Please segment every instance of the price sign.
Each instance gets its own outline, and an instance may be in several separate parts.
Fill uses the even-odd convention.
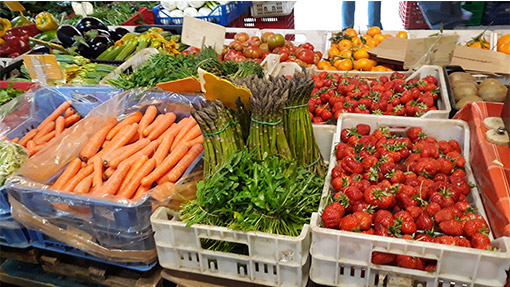
[[[65,84],[65,76],[62,71],[56,59],[55,55],[25,55],[23,57],[24,63],[28,71],[31,78],[36,79],[40,82],[44,83],[48,82],[63,81]]]
[[[223,44],[224,44],[226,28],[223,26],[197,19],[193,17],[185,16],[183,22],[183,26],[182,33],[181,42],[188,45],[201,48],[201,49],[208,46],[213,47],[217,53],[221,53],[223,49]]]

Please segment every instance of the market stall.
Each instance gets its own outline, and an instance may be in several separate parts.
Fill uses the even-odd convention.
[[[24,285],[38,281],[59,286],[59,280],[75,286],[157,286],[163,282],[186,286],[506,286],[510,279],[510,137],[510,26],[480,26],[473,30],[429,30],[416,2],[403,2],[399,11],[405,30],[385,31],[375,26],[362,30],[294,30],[293,2],[210,1],[74,3],[70,6],[50,7],[45,11],[9,4],[11,18],[0,19],[2,69],[0,73],[0,228],[0,282]],[[461,5],[474,15],[467,25],[480,25],[491,6],[465,3]],[[14,272],[33,267],[33,272]]]

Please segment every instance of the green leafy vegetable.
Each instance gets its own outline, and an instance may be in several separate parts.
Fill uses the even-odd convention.
[[[21,145],[19,145],[6,140],[0,140],[0,186],[4,184],[7,177],[19,169],[24,163],[28,159],[28,155]]]
[[[0,89],[0,106],[4,104],[22,94],[25,92],[24,90],[12,88],[12,82],[7,86],[9,87]]]

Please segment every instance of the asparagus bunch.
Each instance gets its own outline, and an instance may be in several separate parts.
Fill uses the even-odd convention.
[[[204,177],[213,174],[225,161],[229,156],[243,148],[245,144],[242,137],[241,127],[238,120],[235,117],[233,111],[225,107],[218,99],[214,101],[207,101],[200,106],[195,105],[195,110],[191,113],[199,125],[204,139]]]
[[[291,154],[284,131],[283,122],[283,108],[287,99],[288,94],[283,85],[279,85],[277,81],[272,78],[268,80],[258,78],[253,75],[238,81],[238,83],[251,91],[252,95],[250,99],[251,120],[249,134],[247,142],[249,150],[256,150],[257,158],[261,159],[269,155],[278,155],[286,159],[291,159]]]
[[[296,74],[293,78],[289,79],[282,77],[280,81],[284,81],[288,89],[288,98],[283,109],[285,134],[287,139],[292,156],[300,166],[304,166],[321,177],[325,175],[326,169],[318,146],[315,140],[307,103],[310,99],[311,93],[314,87],[314,83],[310,76],[305,72]]]

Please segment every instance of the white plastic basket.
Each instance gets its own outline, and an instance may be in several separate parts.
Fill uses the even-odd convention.
[[[322,156],[325,162],[328,163],[331,155],[331,145],[336,128],[334,125],[320,124],[313,124],[314,137],[319,148]]]
[[[159,207],[151,217],[151,222],[154,233],[159,262],[163,268],[201,274],[271,286],[293,287],[297,286],[304,287],[308,283],[310,235],[310,227],[306,224],[298,237],[285,236],[259,232],[248,232],[236,231],[223,227],[195,224],[188,228],[185,223],[179,220],[178,214],[165,207]],[[231,242],[246,245],[248,249],[248,255],[242,255],[231,253],[208,250],[202,248],[200,239],[208,239]]]
[[[254,1],[250,9],[252,17],[269,17],[284,16],[289,15],[292,11],[295,1]]]
[[[261,35],[266,32],[272,32],[276,34],[280,34],[284,36],[294,36],[294,40],[291,41],[295,46],[303,44],[307,42],[311,43],[315,47],[314,51],[319,51],[324,54],[327,53],[328,38],[329,32],[324,30],[305,30],[283,29],[263,29],[260,31]]]
[[[423,287],[444,286],[503,286],[506,281],[506,271],[510,266],[510,238],[506,237],[492,240],[492,245],[499,248],[501,252],[490,251],[394,238],[322,228],[319,213],[313,213],[311,222],[312,236],[311,254],[312,264],[310,271],[310,279],[316,283],[327,285],[364,286],[419,286]],[[353,114],[343,114],[339,118],[332,148],[340,141],[340,131],[344,128],[349,128],[361,123],[368,124],[373,129],[383,126],[389,126],[394,133],[404,133],[409,127],[421,127],[425,133],[442,140],[454,139],[461,144],[466,161],[469,162],[469,128],[465,122],[457,120],[407,118],[404,123],[401,117]],[[371,264],[372,251],[406,255],[437,260],[437,268],[435,272],[429,272],[398,267]],[[470,204],[478,209],[479,213],[485,217],[485,213],[480,198],[478,189],[474,188],[468,197]],[[333,152],[323,193],[323,199],[330,195],[331,171],[337,162]],[[466,164],[465,169],[469,182],[475,183],[470,165]],[[322,200],[319,211],[323,209],[326,202]]]

